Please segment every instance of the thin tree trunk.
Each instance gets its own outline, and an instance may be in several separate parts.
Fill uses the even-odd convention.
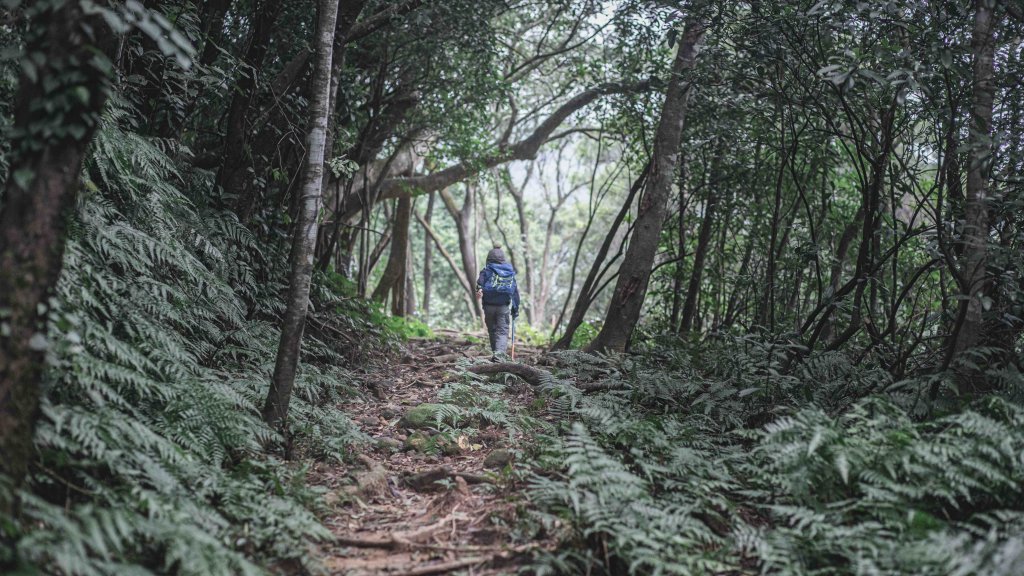
[[[263,410],[263,418],[272,427],[286,428],[289,402],[299,360],[302,337],[307,311],[313,267],[313,259],[318,229],[318,219],[322,196],[324,153],[327,130],[330,80],[334,36],[339,0],[320,0],[317,30],[316,61],[310,110],[310,126],[300,208],[295,225],[290,258],[291,271],[285,312],[272,382]]]
[[[78,2],[63,2],[52,6],[27,8],[30,16],[24,53],[41,55],[31,76],[21,73],[13,105],[13,126],[7,179],[0,214],[0,308],[4,333],[0,338],[0,455],[0,474],[9,477],[15,489],[20,487],[33,455],[33,432],[38,413],[47,344],[46,314],[42,312],[58,281],[66,240],[66,223],[74,207],[85,150],[98,125],[100,115],[109,94],[109,78],[104,68],[91,63],[106,59],[107,46],[98,46],[110,33],[100,19],[84,16]],[[63,112],[62,130],[49,130],[57,127],[46,103],[53,99],[56,93],[62,105],[73,107]],[[0,518],[17,513],[12,491],[0,490]],[[62,95],[82,92],[88,98],[66,99]],[[58,81],[60,89],[43,86]]]
[[[412,200],[408,198],[400,198],[397,203],[394,220],[391,247],[387,264],[377,286],[372,294],[372,299],[383,302],[387,299],[389,292],[392,296],[392,315],[400,316],[404,315],[405,309],[404,295],[405,289],[405,276],[410,223],[412,208]]]
[[[405,281],[404,316],[411,316],[415,315],[417,308],[414,271],[415,271],[414,262],[412,256],[412,249],[411,234],[407,234],[406,262]]]
[[[430,302],[432,286],[432,244],[430,240],[428,231],[424,230],[424,250],[423,281],[424,285],[422,310],[424,318],[429,322],[430,316]],[[425,213],[424,220],[429,227],[431,220],[436,194],[431,193],[428,198],[427,208]]]
[[[723,330],[731,327],[735,321],[738,309],[741,289],[743,286],[743,279],[747,274],[753,250],[754,242],[753,235],[748,240],[744,255],[737,273],[733,289],[728,301],[724,318],[720,326]]]
[[[685,155],[680,159],[680,174],[678,180],[679,193],[678,198],[677,245],[677,255],[678,260],[675,266],[675,273],[673,279],[673,292],[669,326],[672,332],[678,332],[680,315],[682,308],[682,285],[685,272],[686,234],[686,179],[687,169]]]
[[[994,37],[993,13],[986,0],[977,0],[972,44],[974,56],[973,73],[973,102],[971,111],[965,213],[965,224],[963,236],[963,255],[960,273],[963,296],[961,307],[962,323],[954,341],[953,355],[958,355],[980,343],[983,332],[983,300],[987,287],[986,265],[990,224],[988,200],[988,177],[992,151],[991,138],[994,95]]]
[[[519,226],[520,243],[524,265],[524,277],[527,296],[532,306],[527,306],[525,310],[527,321],[532,325],[536,326],[539,319],[534,310],[536,295],[536,276],[529,238],[530,224],[526,211],[524,192],[526,186],[533,172],[535,163],[531,162],[522,186],[517,189],[511,182],[511,176],[507,174],[507,188],[515,203]]]
[[[712,234],[712,226],[718,201],[718,196],[715,190],[715,186],[711,184],[708,188],[708,196],[702,221],[698,234],[698,243],[694,255],[694,259],[685,302],[683,306],[680,330],[681,334],[689,333],[693,327],[694,320],[697,310],[697,300],[700,290],[705,262]]]
[[[475,296],[475,281],[478,271],[475,249],[473,242],[471,226],[473,222],[474,191],[472,186],[467,185],[465,199],[461,209],[457,207],[451,194],[445,189],[440,191],[439,193],[447,209],[455,221],[463,270],[466,279],[469,296],[473,302],[474,320],[482,319],[482,309]]]
[[[417,212],[416,217],[438,249],[442,256],[448,264],[456,278],[462,288],[461,293],[462,293],[471,317],[474,317],[476,308],[475,299],[475,294],[469,281],[464,277],[463,272],[455,261],[451,254],[445,249],[440,238],[428,222],[427,222]]]
[[[651,175],[639,208],[633,236],[621,265],[613,296],[608,309],[604,326],[589,348],[598,351],[625,351],[638,321],[645,297],[664,219],[675,171],[678,165],[679,149],[685,120],[690,87],[685,78],[686,72],[694,67],[706,27],[702,20],[691,15],[688,19],[674,62],[661,118],[655,138]]]
[[[613,222],[598,252],[578,295],[563,335],[552,345],[551,350],[561,350],[568,349],[571,345],[575,332],[583,322],[598,287],[602,266],[613,243],[620,226],[628,214],[635,198],[641,188],[645,187],[651,168],[650,160],[632,185],[620,210]],[[582,243],[582,238],[574,257],[573,270],[575,268]],[[560,323],[561,315],[555,323],[555,330]],[[566,304],[570,301],[567,296]],[[562,316],[565,310],[563,305]]]
[[[828,298],[834,299],[840,287],[843,270],[845,266],[849,249],[859,228],[858,224],[863,216],[862,209],[844,229],[839,242],[830,274],[830,286]],[[825,312],[824,325],[820,337],[821,341],[829,343],[833,336],[836,311],[835,305],[830,305],[829,310]]]

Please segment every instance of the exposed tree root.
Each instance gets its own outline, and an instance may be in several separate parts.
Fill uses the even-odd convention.
[[[441,574],[481,564],[489,561],[494,557],[475,557],[436,564],[431,566],[423,566],[401,573],[401,576],[427,576],[437,574]]]
[[[404,483],[411,488],[418,491],[427,491],[437,489],[436,482],[440,480],[451,478],[460,477],[468,484],[492,483],[491,479],[485,476],[464,472],[454,471],[449,467],[443,466],[403,477]]]
[[[552,382],[557,380],[550,372],[525,364],[510,362],[502,362],[500,363],[478,364],[467,368],[470,372],[483,375],[507,373],[518,376],[533,386],[538,386],[546,382]],[[628,383],[624,381],[598,381],[594,382],[574,382],[573,386],[585,392],[617,390],[628,389]]]
[[[378,548],[392,550],[405,550],[416,546],[418,541],[428,539],[436,533],[446,529],[451,525],[452,516],[449,515],[429,525],[403,532],[396,532],[387,538],[363,538],[339,536],[335,540],[338,545],[362,548]]]
[[[381,465],[365,455],[361,454],[356,458],[367,467],[367,471],[356,476],[357,483],[354,491],[365,498],[370,499],[384,495],[388,490],[388,484],[387,471]]]
[[[555,379],[549,372],[524,364],[512,362],[502,362],[500,363],[490,363],[473,365],[467,369],[473,373],[485,375],[492,374],[509,373],[517,376],[534,386],[538,386],[545,382],[555,381]]]

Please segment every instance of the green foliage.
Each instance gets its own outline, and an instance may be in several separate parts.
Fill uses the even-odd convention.
[[[598,334],[600,330],[600,326],[591,322],[583,322],[577,329],[573,336],[571,344],[572,348],[581,349],[588,345]]]
[[[894,395],[884,391],[891,378],[869,367],[852,365],[842,354],[814,355],[799,371],[786,375],[779,364],[786,359],[778,344],[742,338],[691,350],[657,347],[634,359],[607,358],[574,352],[559,357],[576,381],[612,388],[598,393],[582,393],[568,381],[553,383],[549,410],[563,422],[560,435],[547,438],[533,456],[544,471],[533,478],[531,496],[544,512],[570,521],[571,531],[562,535],[567,545],[583,550],[538,557],[538,570],[550,573],[578,573],[594,569],[641,574],[710,574],[751,569],[770,574],[1018,574],[1024,567],[1019,538],[1024,480],[1024,407],[1012,400],[1024,382],[1016,380],[1005,396],[993,395],[934,419],[918,420],[903,401],[903,386]]]
[[[435,337],[434,333],[428,325],[417,318],[390,316],[384,319],[384,325],[387,329],[405,340],[412,338],[426,338],[431,339]]]
[[[128,112],[116,107],[107,116],[89,158],[87,191],[70,235],[58,295],[50,308],[50,378],[35,441],[39,452],[24,500],[24,535],[17,547],[23,559],[47,572],[70,574],[259,574],[259,559],[302,557],[308,541],[329,536],[311,511],[316,497],[304,484],[303,471],[267,455],[265,448],[282,446],[285,440],[262,422],[260,411],[272,371],[278,337],[275,317],[280,308],[281,270],[267,269],[263,258],[280,247],[260,245],[233,216],[197,203],[186,190],[206,188],[203,176],[178,171],[172,156],[188,152],[169,141],[142,137],[121,128]],[[305,341],[306,358],[291,403],[290,450],[297,456],[340,459],[364,436],[335,405],[355,391],[353,377],[340,367],[342,346],[311,327]],[[319,286],[314,295],[317,307],[345,309],[346,303]],[[347,326],[332,326],[332,332],[345,333]]]
[[[517,319],[515,323],[515,338],[517,343],[521,343],[526,345],[538,347],[547,347],[550,343],[549,334],[535,328],[521,319]]]

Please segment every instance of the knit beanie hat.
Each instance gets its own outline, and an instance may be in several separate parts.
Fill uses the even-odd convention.
[[[507,261],[504,253],[499,245],[495,245],[492,250],[490,250],[487,256],[486,261],[487,264],[502,264],[507,263]]]

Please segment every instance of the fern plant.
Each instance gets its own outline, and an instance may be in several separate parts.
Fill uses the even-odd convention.
[[[57,297],[50,306],[50,373],[36,441],[39,456],[23,498],[25,522],[18,547],[21,558],[47,572],[82,575],[145,574],[260,574],[262,559],[302,557],[309,541],[329,536],[313,512],[317,496],[303,485],[301,470],[267,455],[265,448],[286,442],[262,423],[259,410],[267,389],[278,334],[275,321],[283,275],[264,261],[264,252],[284,247],[259,244],[234,216],[193,200],[211,187],[207,174],[179,170],[175,159],[189,152],[174,142],[140,136],[122,127],[130,115],[123,101],[108,111],[88,162],[86,187],[71,231]],[[364,436],[335,405],[356,392],[354,376],[343,369],[337,343],[311,332],[292,404],[292,450],[316,458],[342,458]],[[317,287],[317,304],[324,309],[346,306],[332,291]],[[341,315],[331,313],[320,320],[328,323]]]
[[[565,546],[585,551],[538,555],[535,568],[544,573],[718,574],[751,573],[795,575],[874,574],[1020,574],[1024,569],[1019,533],[1024,496],[1024,407],[1015,401],[1019,382],[992,396],[934,418],[925,418],[906,397],[920,382],[894,383],[888,374],[872,366],[856,366],[842,354],[816,355],[797,370],[787,373],[779,342],[758,342],[749,338],[723,339],[702,347],[654,347],[631,359],[571,355],[562,358],[566,373],[598,381],[586,393],[564,381],[552,389],[566,401],[548,403],[563,427],[538,447],[533,460],[539,471],[531,485],[532,498],[542,511],[568,521],[573,530],[562,538]]]

